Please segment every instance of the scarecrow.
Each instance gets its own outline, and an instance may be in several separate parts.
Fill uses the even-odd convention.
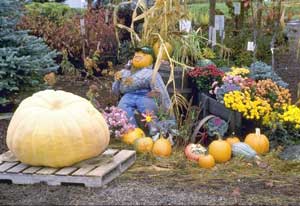
[[[134,115],[135,111],[145,114],[146,113],[151,113],[156,115],[159,109],[158,104],[161,106],[163,111],[167,113],[170,109],[171,105],[171,101],[169,95],[167,91],[164,83],[159,73],[158,72],[152,82],[153,70],[153,63],[155,58],[154,53],[152,48],[147,46],[143,46],[145,47],[136,48],[133,59],[129,61],[126,68],[120,71],[115,74],[115,80],[112,86],[112,90],[114,94],[122,96],[119,102],[118,107],[122,109],[127,112],[127,116],[131,123],[137,126],[137,123]],[[148,125],[150,135],[154,135],[159,132],[155,122],[149,122]]]

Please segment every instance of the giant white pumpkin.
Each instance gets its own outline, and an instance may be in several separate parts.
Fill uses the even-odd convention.
[[[7,137],[6,141],[8,147],[19,160],[24,163],[35,166],[41,166],[60,167],[69,166],[75,163],[101,154],[105,149],[109,143],[110,136],[108,127],[100,112],[94,108],[92,104],[87,100],[74,94],[62,91],[46,90],[34,94],[34,95],[23,100],[15,112],[8,126]]]

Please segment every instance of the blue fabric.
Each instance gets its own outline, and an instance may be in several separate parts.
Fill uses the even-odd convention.
[[[127,112],[127,117],[129,118],[130,122],[136,126],[137,126],[137,124],[134,115],[134,111],[136,110],[141,113],[145,113],[147,111],[152,112],[153,110],[154,114],[156,114],[158,110],[157,104],[155,103],[154,99],[145,95],[144,91],[140,92],[142,93],[137,93],[140,91],[135,91],[137,92],[130,93],[126,93],[121,99],[118,105],[118,107],[122,109]]]
[[[164,83],[159,73],[157,73],[154,79],[154,81],[152,81],[153,73],[152,66],[151,66],[144,68],[132,73],[130,70],[126,69],[121,70],[121,80],[118,80],[113,83],[112,88],[113,93],[117,95],[129,93],[133,93],[137,91],[145,90],[152,91],[159,91],[160,95],[159,102],[167,113],[170,109],[171,105],[171,101],[168,93]],[[131,84],[126,84],[126,79],[128,79],[129,78],[133,79]]]

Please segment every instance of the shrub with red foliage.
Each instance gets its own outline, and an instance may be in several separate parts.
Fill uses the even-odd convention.
[[[96,51],[98,46],[101,53],[100,55],[107,55],[116,56],[117,48],[117,40],[116,40],[114,28],[112,20],[112,11],[109,11],[108,16],[108,22],[105,22],[106,9],[101,9],[97,10],[88,10],[84,15],[86,35],[83,37],[80,31],[80,15],[75,15],[72,17],[61,22],[56,22],[47,17],[48,16],[30,15],[24,16],[22,21],[19,27],[22,29],[29,29],[33,35],[42,37],[50,47],[61,51],[66,49],[70,57],[77,59],[81,59],[83,50],[83,46],[82,42],[84,39],[85,45],[85,52],[87,56],[92,54]]]

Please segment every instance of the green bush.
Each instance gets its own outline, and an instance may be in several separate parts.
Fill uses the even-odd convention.
[[[13,102],[13,96],[18,93],[38,86],[42,79],[42,75],[48,72],[57,70],[58,67],[53,60],[57,54],[55,51],[51,51],[42,39],[28,35],[27,31],[16,31],[16,25],[20,17],[21,6],[18,0],[2,0],[0,3],[0,80],[1,78],[0,87],[0,107],[4,106]]]
[[[82,14],[84,10],[80,9],[77,9],[71,8],[68,6],[60,3],[50,2],[48,3],[32,3],[28,4],[25,6],[26,10],[26,16],[32,18],[32,19],[39,18],[46,18],[57,25],[61,25],[67,20],[73,17],[78,14]]]

